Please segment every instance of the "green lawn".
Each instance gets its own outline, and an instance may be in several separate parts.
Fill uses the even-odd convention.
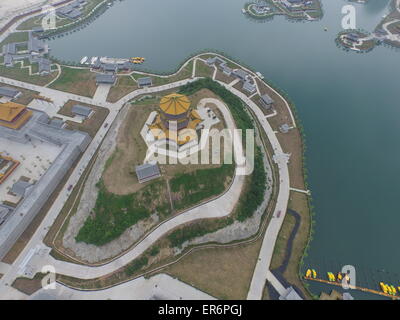
[[[95,94],[97,87],[95,80],[95,73],[90,72],[88,69],[78,69],[66,67],[62,67],[62,72],[59,78],[55,82],[50,85],[50,89],[51,88],[84,96],[91,97]]]
[[[196,76],[199,77],[211,77],[213,73],[214,69],[210,67],[203,62],[199,60],[196,63]]]
[[[192,206],[206,199],[220,194],[224,192],[228,179],[231,179],[233,175],[234,165],[224,164],[220,168],[199,169],[190,173],[178,174],[170,180],[171,192],[181,195],[174,200],[174,207],[178,210]]]
[[[49,75],[42,76],[38,75],[29,75],[29,70],[26,68],[22,69],[20,68],[20,64],[17,64],[13,67],[6,67],[2,65],[0,65],[0,74],[5,77],[34,84],[41,86],[43,86],[47,84],[52,80],[54,79],[57,73],[55,72],[54,72]]]
[[[29,40],[29,36],[28,32],[15,32],[11,34],[0,43],[0,48],[9,43],[20,42],[24,42]]]
[[[193,68],[193,60],[191,60],[180,72],[173,76],[167,77],[168,78],[160,77],[152,77],[153,79],[153,84],[156,86],[164,85],[165,84],[170,83],[189,78],[191,77]]]
[[[167,197],[163,196],[167,189],[165,181],[155,181],[135,193],[126,195],[116,195],[107,191],[102,181],[98,185],[99,191],[95,206],[93,210],[93,214],[87,219],[76,237],[76,241],[101,246],[119,237],[127,228],[148,217],[155,211],[164,216],[170,214],[170,205]]]

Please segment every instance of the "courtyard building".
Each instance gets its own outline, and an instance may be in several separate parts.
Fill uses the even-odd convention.
[[[4,103],[0,103],[0,126],[1,126],[13,129],[18,129],[23,126],[32,115],[32,111],[27,109],[26,106],[12,102],[8,102]]]
[[[0,97],[5,97],[13,99],[17,98],[21,93],[21,92],[13,88],[7,87],[0,87]]]
[[[141,88],[145,87],[152,86],[152,78],[150,77],[144,77],[142,78],[138,78],[137,81],[139,87]]]
[[[91,115],[93,111],[91,108],[77,104],[73,106],[71,111],[72,111],[73,114],[81,116],[85,118],[89,118]]]
[[[260,100],[261,105],[267,110],[270,110],[273,106],[274,102],[272,98],[267,94],[265,94],[261,96],[259,102]]]
[[[114,85],[116,81],[116,76],[112,74],[97,74],[96,77],[96,83],[99,84],[109,84]]]

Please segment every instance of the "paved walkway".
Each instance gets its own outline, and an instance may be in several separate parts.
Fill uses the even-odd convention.
[[[310,190],[305,190],[294,188],[291,187],[290,190],[293,191],[306,194],[306,195],[310,195],[311,194]]]
[[[0,261],[0,274],[2,274],[6,273],[10,271],[11,265]]]
[[[107,97],[109,92],[111,88],[111,85],[104,84],[100,84],[97,88],[95,93],[93,99],[98,102],[106,102]]]
[[[289,197],[289,172],[286,158],[279,142],[272,128],[265,117],[263,113],[257,105],[243,93],[227,84],[221,83],[223,85],[229,90],[241,98],[255,114],[266,134],[268,139],[272,146],[279,171],[279,189],[274,214],[272,215],[277,216],[277,212],[281,211],[280,217],[271,220],[266,230],[253,276],[248,294],[247,299],[261,299],[269,270],[269,268],[276,240],[285,216]]]
[[[166,274],[159,274],[147,279],[141,277],[110,288],[102,290],[92,291],[84,291],[72,289],[61,284],[57,283],[55,289],[46,290],[42,289],[35,293],[30,299],[37,300],[57,299],[58,300],[107,300],[147,300],[151,299],[164,300],[214,300],[215,298],[200,290],[193,287]]]
[[[285,294],[286,290],[285,288],[278,279],[274,276],[272,272],[268,270],[266,276],[266,278],[271,284],[275,289],[281,296]]]

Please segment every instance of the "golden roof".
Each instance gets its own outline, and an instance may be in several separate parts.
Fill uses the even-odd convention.
[[[20,104],[19,104],[12,102],[8,102],[4,103],[0,103],[0,120],[6,121],[9,122],[13,121],[16,116],[26,109],[26,107]]]
[[[160,102],[160,107],[163,112],[167,114],[174,115],[179,115],[183,113],[187,112],[190,106],[190,101],[187,96],[180,94],[174,93],[163,97]]]
[[[177,132],[170,130],[166,128],[161,120],[160,116],[157,116],[155,122],[148,127],[152,130],[153,136],[157,139],[167,139],[172,140],[181,145],[186,143],[192,140],[197,138],[197,134],[193,131],[195,128],[198,123],[197,121],[201,122],[201,120],[195,120],[190,122],[187,128],[182,129]],[[193,130],[188,130],[192,128]]]
[[[28,109],[24,106],[16,103],[10,102],[5,103],[0,103],[0,126],[1,126],[13,129],[18,129],[27,122],[32,115],[32,111]]]
[[[193,109],[191,112],[191,116],[195,119],[203,120],[202,119],[200,115],[199,115],[197,111]]]

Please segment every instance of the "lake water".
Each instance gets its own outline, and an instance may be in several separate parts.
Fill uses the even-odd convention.
[[[288,93],[296,105],[306,133],[307,164],[316,213],[316,230],[307,259],[307,265],[319,270],[338,271],[339,265],[350,264],[356,267],[358,280],[371,286],[384,278],[399,286],[400,277],[396,273],[400,268],[400,257],[397,245],[400,222],[399,200],[400,196],[400,157],[399,138],[400,118],[399,92],[400,74],[400,52],[379,46],[367,54],[348,53],[337,48],[334,39],[341,28],[341,7],[349,3],[343,0],[323,0],[324,18],[319,22],[292,23],[281,17],[275,17],[272,21],[261,23],[246,18],[241,12],[245,0],[127,0],[117,2],[98,19],[83,30],[50,42],[53,55],[67,61],[79,61],[83,56],[146,57],[145,67],[158,72],[172,71],[188,56],[194,52],[208,48],[222,51],[248,65]],[[388,0],[372,0],[366,5],[357,5],[357,27],[372,31],[384,14],[388,12]],[[313,284],[312,289],[316,292],[321,288]],[[357,297],[366,297],[356,293]]]

